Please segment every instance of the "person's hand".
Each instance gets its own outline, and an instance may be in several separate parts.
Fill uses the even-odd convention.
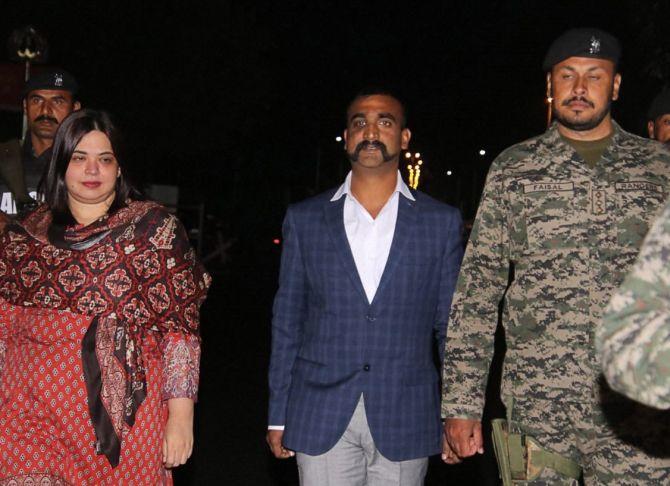
[[[442,440],[442,449],[441,458],[445,463],[450,464],[457,464],[463,462],[451,448],[446,438],[446,433],[443,427]]]
[[[193,400],[186,398],[176,398],[168,400],[168,418],[164,432],[162,461],[166,468],[172,468],[185,464],[192,453],[193,447],[193,414],[194,404]]]
[[[284,430],[268,430],[266,436],[266,440],[274,456],[279,459],[286,459],[294,456],[295,452],[285,448],[282,444],[283,434]]]
[[[445,462],[452,463],[460,462],[461,459],[475,455],[476,453],[483,454],[483,440],[481,426],[481,422],[477,420],[451,418],[447,418],[444,424],[444,434],[448,448],[446,454],[444,444],[443,449],[442,458]],[[456,458],[452,457],[455,453]]]

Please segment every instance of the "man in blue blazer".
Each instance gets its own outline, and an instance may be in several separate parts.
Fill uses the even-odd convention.
[[[450,304],[462,256],[460,212],[419,192],[408,190],[399,173],[400,153],[408,147],[411,134],[405,123],[405,109],[397,97],[380,90],[372,90],[358,94],[348,107],[344,140],[351,171],[341,187],[289,207],[285,218],[279,287],[273,308],[268,442],[276,458],[296,456],[302,485],[423,485],[428,456],[441,452],[440,396],[434,350],[442,356]]]

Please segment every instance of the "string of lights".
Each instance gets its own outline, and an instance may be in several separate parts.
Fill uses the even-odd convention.
[[[409,164],[407,166],[409,176],[408,178],[409,186],[414,189],[418,189],[421,173],[421,166],[423,165],[423,161],[419,152],[412,153],[407,151],[405,154],[405,158],[408,159]]]

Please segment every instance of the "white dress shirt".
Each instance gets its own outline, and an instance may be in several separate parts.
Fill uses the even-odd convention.
[[[359,276],[365,291],[369,304],[373,300],[387,262],[396,226],[400,193],[414,202],[414,198],[398,171],[396,187],[393,193],[375,219],[370,214],[356,199],[351,191],[351,180],[352,174],[350,170],[344,182],[331,199],[331,203],[345,197],[343,212],[345,230]],[[269,425],[268,430],[284,430],[284,425]]]

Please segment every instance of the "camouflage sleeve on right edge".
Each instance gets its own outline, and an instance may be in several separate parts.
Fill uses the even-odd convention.
[[[498,306],[507,285],[509,266],[508,204],[503,187],[502,154],[493,163],[486,182],[480,205],[460,271],[448,326],[443,372],[442,417],[447,418],[460,418],[481,419],[487,376],[493,353],[494,335],[498,318]]]
[[[597,331],[597,344],[601,357],[603,372],[612,388],[640,402],[658,408],[670,408],[670,205],[667,205],[659,219],[655,222],[644,243],[635,266],[611,301],[605,312],[603,323]]]

